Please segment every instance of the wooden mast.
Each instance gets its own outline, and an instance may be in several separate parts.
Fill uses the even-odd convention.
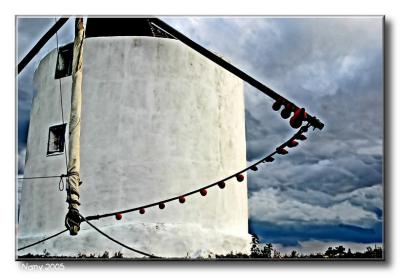
[[[69,125],[69,146],[67,171],[68,175],[67,182],[67,201],[69,205],[69,211],[66,217],[66,225],[69,229],[71,235],[76,235],[79,230],[80,220],[78,211],[80,203],[79,199],[80,171],[80,133],[81,111],[82,75],[83,49],[84,29],[83,22],[83,18],[76,18],[75,25],[75,38],[73,51],[72,76],[71,107]]]

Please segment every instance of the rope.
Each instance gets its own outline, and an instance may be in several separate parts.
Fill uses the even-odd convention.
[[[59,78],[59,87],[60,101],[61,113],[62,123],[65,124],[64,115],[63,104],[62,89],[61,78]],[[64,153],[65,159],[66,173],[68,170],[67,171],[68,166],[67,151],[67,146],[65,142],[64,143]],[[60,57],[59,50],[58,31],[55,32],[56,37],[57,51],[57,59]],[[57,21],[55,17],[55,21]]]
[[[113,238],[105,233],[88,221],[86,220],[84,216],[80,215],[80,217],[94,229],[107,238],[116,243],[134,252],[147,256],[151,258],[162,258],[151,254],[147,253],[133,248]],[[56,237],[62,234],[67,231],[69,229],[65,229],[63,230],[43,239],[28,245],[17,249],[17,251],[20,251],[31,247]]]
[[[25,177],[18,177],[18,180],[22,180],[27,179],[25,180],[32,179],[39,179],[54,178],[58,178],[67,177],[67,175],[61,174],[62,175],[52,176],[41,176]]]
[[[63,191],[64,189],[64,184],[63,177],[60,177],[60,180],[58,185],[59,189],[59,191]]]
[[[134,252],[147,256],[151,258],[162,258],[151,254],[149,254],[139,250],[133,248],[119,241],[118,241],[105,233],[88,221],[81,214],[80,217],[94,229],[107,238],[116,243]],[[61,231],[48,237],[28,245],[17,249],[17,251],[20,251],[31,247],[56,237],[67,231],[69,229],[65,229]]]
[[[16,250],[18,251],[23,250],[27,248],[31,247],[45,241],[53,238],[58,236],[67,231],[69,230],[67,229],[65,229],[53,235],[36,242],[35,242],[31,244],[18,249]]]
[[[62,174],[58,176],[44,176],[26,177],[19,177],[18,180],[28,180],[43,179],[56,178],[60,178],[60,180],[58,186],[60,191],[63,191],[65,186],[64,183],[63,178],[67,177],[67,178],[72,174]]]
[[[104,236],[116,243],[134,252],[147,256],[151,258],[162,258],[151,254],[149,254],[139,250],[133,248],[113,238],[105,233],[88,221],[81,214],[80,217],[94,229]],[[56,237],[62,234],[67,231],[69,229],[65,229],[63,230],[43,239],[28,245],[17,249],[17,251],[20,251],[31,247]]]
[[[113,238],[107,234],[103,232],[98,228],[88,221],[85,217],[80,214],[81,219],[84,221],[94,229],[101,234],[110,240],[132,251],[143,255],[152,258],[162,258],[151,254],[149,254],[139,250],[133,248]]]
[[[162,203],[170,202],[178,199],[182,197],[189,196],[196,193],[200,192],[201,190],[210,188],[230,179],[233,178],[242,173],[252,169],[261,163],[265,162],[276,154],[279,153],[278,150],[283,148],[287,145],[292,141],[297,138],[304,133],[308,131],[310,124],[306,124],[308,125],[301,127],[299,131],[298,131],[289,139],[279,146],[277,147],[275,151],[267,155],[258,161],[243,169],[225,178],[213,183],[197,189],[181,195],[170,198],[160,201],[145,205],[129,209],[98,215],[94,215],[86,217],[84,221],[92,220],[96,220],[107,217],[114,216],[118,214],[122,214],[136,211],[147,208],[156,206]]]
[[[62,91],[61,78],[57,79],[59,80],[60,99],[61,107],[63,107],[62,100],[62,93],[61,93]],[[59,45],[58,36],[58,32],[55,33],[56,37],[56,41],[58,58],[57,59],[60,57],[59,54]],[[64,122],[64,117],[63,108],[61,108],[61,116],[63,124],[64,124],[65,120]],[[56,21],[56,18],[53,19]]]

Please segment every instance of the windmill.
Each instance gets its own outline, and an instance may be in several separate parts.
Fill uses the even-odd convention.
[[[248,170],[256,171],[258,165],[275,160],[272,155],[287,154],[287,148],[296,146],[310,126],[322,130],[323,124],[315,117],[215,54],[202,47],[157,18],[88,18],[84,39],[82,20],[76,20],[77,29],[75,43],[58,47],[42,59],[35,73],[35,84],[38,92],[34,99],[31,116],[19,224],[18,244],[27,252],[41,253],[45,247],[51,254],[71,255],[109,251],[122,251],[125,256],[137,257],[144,252],[167,257],[206,256],[211,253],[224,254],[231,252],[249,253],[251,239],[248,233],[247,188],[246,174]],[[243,80],[275,100],[273,110],[280,111],[283,118],[290,118],[290,125],[299,131],[263,158],[250,166],[246,166],[246,157]],[[65,224],[73,237],[62,235],[36,246],[26,247],[62,228]],[[20,73],[40,46],[40,42],[17,67]],[[42,41],[42,45],[62,26],[66,19],[60,19]],[[133,251],[114,241],[122,240],[140,250]],[[113,240],[97,236],[98,230]],[[64,187],[67,192],[67,205],[65,199]]]

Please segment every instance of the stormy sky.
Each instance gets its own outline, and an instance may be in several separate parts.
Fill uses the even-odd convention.
[[[327,243],[339,244],[370,244],[382,242],[383,206],[382,164],[383,142],[383,78],[382,17],[287,18],[263,17],[166,17],[165,21],[197,42],[222,56],[249,74],[321,119],[325,124],[323,131],[314,130],[308,133],[308,140],[271,164],[248,176],[250,231],[257,234],[262,241],[306,250],[305,246]],[[249,85],[245,86],[247,159],[250,163],[270,152],[279,144],[292,135],[293,131],[288,122],[271,109],[272,100]],[[23,174],[23,168],[30,108],[33,94],[32,76],[39,59],[57,44],[54,37],[18,78],[18,133],[19,173]],[[54,19],[19,19],[17,31],[19,61],[37,39],[54,23]],[[59,34],[60,45],[72,41],[72,26],[70,21]]]

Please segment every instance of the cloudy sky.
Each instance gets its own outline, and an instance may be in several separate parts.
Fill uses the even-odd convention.
[[[249,174],[248,183],[249,195],[250,231],[257,234],[263,242],[271,242],[283,248],[295,248],[303,252],[323,249],[326,244],[342,244],[355,248],[382,242],[383,206],[382,164],[383,142],[383,74],[382,17],[312,18],[239,17],[168,17],[163,20],[205,47],[222,55],[235,65],[321,119],[325,124],[323,131],[315,131],[308,134],[309,139],[284,157],[254,173]],[[249,162],[256,160],[269,152],[294,132],[286,121],[280,118],[279,114],[271,109],[272,100],[248,85],[245,85],[247,158]],[[57,44],[54,37],[18,78],[18,135],[19,173],[23,173],[26,138],[33,92],[32,77],[39,59]],[[37,19],[19,19],[17,29],[19,61],[33,45],[54,22],[54,18]],[[72,42],[73,30],[71,19],[59,34],[59,44]]]

